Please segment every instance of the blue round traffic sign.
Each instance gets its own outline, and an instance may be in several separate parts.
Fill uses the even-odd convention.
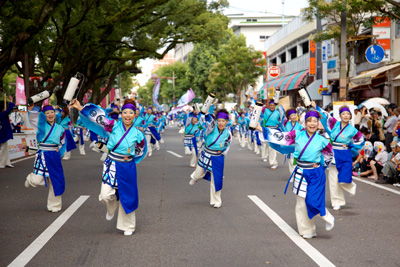
[[[366,49],[365,54],[365,56],[368,62],[375,64],[379,63],[384,59],[385,55],[385,51],[383,47],[379,45],[371,45]]]

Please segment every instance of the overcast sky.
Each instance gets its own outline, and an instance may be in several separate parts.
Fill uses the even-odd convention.
[[[277,15],[282,16],[282,0],[228,0],[231,6],[225,10],[224,14],[233,14],[244,13],[248,14],[254,13],[254,15],[258,14],[262,14]],[[284,15],[293,15],[298,16],[302,8],[308,6],[308,0],[284,0]],[[149,59],[141,61],[140,65],[143,73],[136,76],[140,84],[144,85],[150,77],[153,64],[152,65],[153,60]]]
[[[256,13],[263,13],[267,12],[267,14],[274,15],[282,15],[282,0],[229,0],[230,7],[225,12],[225,14],[238,13],[249,13],[247,12]],[[294,15],[296,16],[300,14],[300,10],[308,5],[308,0],[284,0],[284,15]]]

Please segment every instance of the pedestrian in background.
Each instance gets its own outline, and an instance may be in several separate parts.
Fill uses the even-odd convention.
[[[10,115],[11,124],[13,129],[13,133],[21,133],[21,128],[22,118],[21,114],[20,114],[17,106],[15,106],[13,107],[13,111]]]
[[[8,109],[4,110],[3,109],[3,105],[0,105],[0,160],[0,168],[11,167],[15,167],[11,164],[8,149],[8,140],[13,139],[13,133],[9,119],[9,116],[15,105],[12,101],[13,101],[13,96],[8,96],[9,104]]]

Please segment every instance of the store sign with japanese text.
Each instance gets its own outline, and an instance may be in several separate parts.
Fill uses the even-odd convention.
[[[310,63],[309,66],[309,75],[311,76],[315,76],[316,74],[316,45],[315,41],[311,40],[309,42]]]

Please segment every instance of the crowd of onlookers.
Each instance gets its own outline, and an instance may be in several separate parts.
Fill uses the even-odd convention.
[[[355,110],[354,115],[354,122],[355,126],[364,136],[366,142],[361,152],[353,161],[353,175],[356,176],[372,179],[379,183],[390,183],[396,186],[400,187],[399,173],[400,167],[400,140],[397,139],[400,132],[400,107],[394,104],[391,104],[385,107],[389,116],[383,116],[380,108],[372,108],[368,110],[365,106]]]

